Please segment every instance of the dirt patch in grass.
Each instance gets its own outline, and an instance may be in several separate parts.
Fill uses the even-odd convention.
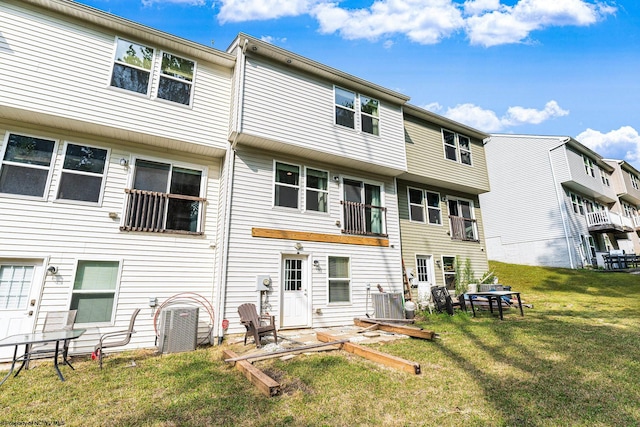
[[[292,395],[298,392],[308,395],[315,395],[315,390],[298,378],[293,378],[288,376],[287,373],[272,366],[260,368],[264,373],[279,383],[281,387],[281,395]]]

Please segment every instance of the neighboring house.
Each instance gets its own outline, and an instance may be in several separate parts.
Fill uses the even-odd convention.
[[[455,263],[464,268],[468,259],[476,279],[488,270],[482,218],[478,195],[489,191],[489,185],[483,141],[488,135],[415,106],[405,105],[404,112],[405,147],[407,155],[407,172],[399,176],[397,180],[403,261],[413,283],[421,290],[419,298],[423,298],[424,291],[433,285],[444,286],[454,290]]]
[[[240,33],[228,51],[238,55],[231,134],[233,153],[226,172],[230,183],[226,274],[221,295],[225,295],[224,314],[230,321],[229,333],[241,331],[236,308],[244,302],[256,303],[260,310],[276,316],[278,328],[333,326],[352,323],[354,317],[373,314],[369,292],[377,292],[378,283],[388,292],[402,292],[402,279],[398,206],[394,177],[405,170],[402,109],[407,97]],[[266,278],[268,287],[261,286]]]
[[[621,250],[628,240],[628,233],[633,230],[628,221],[612,209],[618,200],[612,177],[615,168],[596,153],[572,138],[560,136],[512,135],[492,135],[485,143],[491,191],[480,196],[480,201],[483,208],[488,259],[520,264],[577,268],[589,265],[602,265],[602,255],[612,250]]]
[[[76,325],[88,331],[71,345],[74,352],[90,352],[100,334],[125,327],[134,308],[142,308],[131,347],[153,347],[155,336],[150,298],[161,302],[181,291],[191,291],[213,301],[214,281],[218,280],[220,175],[226,154],[234,56],[68,1],[7,1],[0,2],[0,301],[0,336],[40,329],[47,311],[78,309]]]
[[[626,229],[632,229],[633,231],[628,233],[629,241],[624,243],[620,240],[620,247],[628,253],[640,254],[640,172],[628,163],[622,160],[615,160],[605,159],[604,161],[615,169],[612,175],[612,185],[618,197],[618,201],[614,205],[611,210],[621,217]]]

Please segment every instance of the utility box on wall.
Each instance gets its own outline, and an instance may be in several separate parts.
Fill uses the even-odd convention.
[[[162,354],[190,351],[196,350],[197,344],[197,338],[199,307],[170,307],[165,309],[160,313],[159,322],[159,350]]]

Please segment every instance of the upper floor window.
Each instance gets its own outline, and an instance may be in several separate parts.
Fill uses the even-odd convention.
[[[157,96],[159,98],[187,105],[191,104],[191,98],[193,81],[195,66],[195,62],[164,52],[163,52],[161,68],[161,73],[159,81]]]
[[[16,134],[9,134],[5,143],[3,159],[0,165],[0,193],[12,194],[37,197],[43,198],[50,178],[56,142],[52,140]]]
[[[577,195],[573,193],[570,193],[571,197],[572,204],[574,212],[581,215],[584,215],[585,211],[584,210],[584,199],[580,196]]]
[[[408,189],[409,201],[409,217],[411,221],[420,222],[424,223],[425,221],[424,191],[422,190],[410,188]]]
[[[327,212],[328,208],[328,172],[309,168],[306,168],[306,191],[305,195],[306,203],[306,210],[310,211]]]
[[[125,190],[129,195],[127,202],[122,230],[158,232],[175,231],[193,233],[200,233],[200,226],[202,210],[202,203],[206,200],[200,196],[203,189],[202,180],[204,171],[177,166],[170,164],[138,159],[135,163],[135,170],[133,184],[133,188]]]
[[[629,205],[628,203],[622,202],[623,211],[625,217],[632,218],[636,216],[637,216],[637,211],[636,207]]]
[[[77,310],[76,323],[102,323],[111,322],[113,314],[120,264],[118,261],[78,261],[71,299],[70,309]]]
[[[451,236],[452,239],[458,240],[479,241],[476,226],[476,220],[474,219],[473,204],[472,202],[468,200],[456,199],[449,197],[448,202]]]
[[[274,206],[288,207],[293,208],[298,208],[299,198],[300,176],[300,167],[283,163],[276,162],[275,167],[274,198]]]
[[[599,168],[601,178],[603,185],[607,186],[608,187],[610,186],[609,177],[609,175],[601,168]]]
[[[102,191],[105,173],[105,168],[108,157],[108,150],[89,146],[67,143],[65,150],[65,154],[60,181],[58,188],[57,198],[64,200],[72,200],[99,203]]]
[[[379,101],[375,99],[341,88],[335,86],[334,91],[335,113],[335,123],[350,128],[355,129],[359,118],[360,131],[374,135],[379,135]],[[358,110],[361,114],[355,114]]]
[[[582,154],[585,171],[585,173],[590,176],[595,177],[594,165],[592,159],[583,154],[583,156]]]
[[[350,234],[358,234],[367,235],[386,236],[386,209],[383,205],[382,196],[382,186],[351,179],[344,179],[343,183],[344,193],[344,198],[341,202],[343,205],[343,232]]]
[[[444,129],[442,129],[443,140],[444,144],[445,158],[454,161],[469,165],[472,165],[471,152],[471,145],[469,137],[464,136]]]
[[[154,49],[146,46],[135,43],[122,39],[118,39],[111,81],[111,86],[143,94],[148,95],[149,93],[154,55]]]
[[[409,188],[409,209],[410,221],[422,222],[424,223],[426,219],[429,224],[434,224],[441,225],[441,220],[440,196],[438,193],[417,189]],[[426,205],[427,212],[425,217],[425,203]]]
[[[637,176],[635,174],[631,173],[630,174],[630,180],[633,188],[637,190],[639,190],[640,189],[639,185],[639,181]]]

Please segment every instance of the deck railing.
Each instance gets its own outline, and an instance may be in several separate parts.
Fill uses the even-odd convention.
[[[617,226],[623,228],[634,228],[634,219],[622,216],[616,213],[608,211],[597,211],[593,212],[588,212],[586,215],[587,227],[610,226]]]
[[[122,231],[166,232],[196,234],[202,233],[184,226],[185,221],[180,222],[176,220],[181,215],[186,218],[186,223],[189,223],[190,218],[193,213],[197,214],[200,209],[204,199],[198,197],[133,189],[124,189],[128,196],[123,223],[120,228]],[[194,212],[184,212],[185,202],[188,208]]]
[[[451,238],[456,240],[473,241],[479,241],[476,224],[476,220],[471,218],[467,218],[458,216],[449,216],[450,221],[451,225]]]
[[[343,208],[343,213],[344,225],[342,229],[343,233],[348,234],[365,235],[386,237],[386,209],[385,207],[347,201],[341,201]]]

